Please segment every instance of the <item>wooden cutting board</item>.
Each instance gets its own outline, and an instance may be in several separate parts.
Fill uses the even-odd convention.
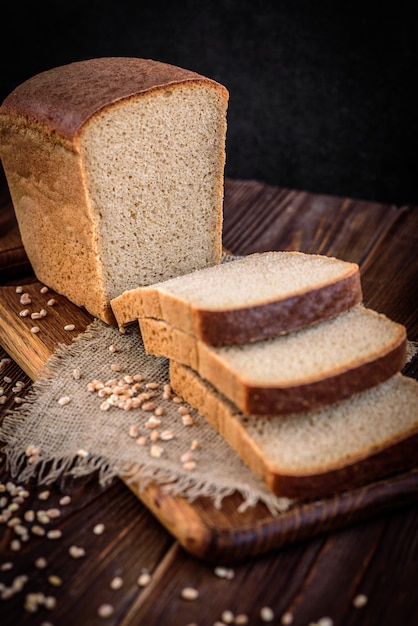
[[[396,507],[418,500],[418,470],[331,498],[297,505],[285,513],[273,517],[264,505],[258,505],[242,513],[236,512],[240,501],[239,494],[224,498],[221,510],[216,509],[209,499],[201,498],[191,503],[180,497],[174,497],[166,494],[154,483],[137,496],[187,551],[196,556],[214,563],[231,563],[278,548],[284,545],[359,521]],[[0,283],[7,275],[16,285],[0,286],[0,344],[33,381],[37,378],[45,362],[59,343],[69,344],[75,335],[64,330],[64,324],[75,323],[77,333],[81,333],[93,319],[88,313],[72,304],[64,297],[49,291],[48,298],[55,298],[57,303],[48,313],[47,330],[34,335],[30,330],[35,322],[28,317],[19,317],[19,311],[23,308],[16,293],[19,276],[26,274],[24,289],[32,298],[31,310],[38,311],[45,306],[46,296],[40,293],[41,286],[30,273],[30,268],[14,226],[6,235],[0,234]]]

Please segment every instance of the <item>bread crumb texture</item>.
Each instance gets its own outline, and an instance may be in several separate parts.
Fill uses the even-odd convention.
[[[220,115],[221,99],[217,90],[196,85],[186,84],[158,90],[109,108],[92,119],[83,130],[80,140],[80,150],[84,160],[92,210],[95,217],[104,279],[111,299],[125,290],[164,280],[176,274],[182,274],[201,267],[218,263],[221,251],[219,246],[220,228],[219,210],[222,199],[219,183],[223,175],[223,162],[219,157],[223,149],[223,133],[213,132],[223,123]]]
[[[193,306],[213,310],[254,306],[314,289],[337,280],[357,270],[357,265],[336,258],[320,255],[291,252],[271,251],[259,254],[252,254],[218,266],[205,269],[174,278],[154,287],[163,294],[171,295],[183,300]]]
[[[6,98],[0,109],[0,151],[25,249],[38,279],[106,322],[113,321],[110,300],[128,289],[156,282],[220,262],[222,247],[222,213],[226,126],[227,90],[216,82],[180,68],[144,59],[104,58],[75,63],[38,74],[19,86]]]

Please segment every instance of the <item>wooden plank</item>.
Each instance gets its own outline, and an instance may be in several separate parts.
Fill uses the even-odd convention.
[[[264,506],[259,505],[241,514],[237,514],[239,495],[225,499],[222,508],[218,511],[208,499],[200,499],[192,503],[164,494],[157,485],[151,485],[143,492],[135,494],[187,551],[206,560],[216,562],[235,562],[256,554],[261,554],[289,543],[372,516],[387,509],[401,506],[418,498],[418,474],[412,473],[363,488],[342,496],[297,506],[288,512],[275,518],[271,516]],[[254,243],[261,240],[260,247],[283,248],[297,242],[301,250],[305,245],[315,251],[327,252],[333,249],[357,257],[363,249],[360,243],[354,251],[345,246],[342,230],[363,227],[372,234],[371,241],[365,235],[359,238],[370,243],[368,250],[385,235],[387,224],[393,223],[394,210],[385,215],[384,225],[376,226],[382,213],[380,206],[368,217],[363,216],[364,208],[355,204],[340,206],[340,201],[277,190],[273,194],[265,193],[265,186],[244,184],[229,187],[229,200],[225,230],[225,244],[236,252],[248,252]],[[87,313],[53,292],[41,294],[41,285],[32,277],[33,282],[24,285],[32,300],[30,309],[39,311],[51,297],[56,298],[56,305],[48,308],[48,317],[35,322],[29,317],[20,317],[19,312],[24,308],[14,285],[0,287],[0,343],[25,372],[34,380],[39,376],[46,360],[59,343],[70,343],[76,333],[82,332],[93,319]],[[64,330],[64,324],[74,323],[76,327],[72,333]],[[240,202],[245,206],[244,225],[240,220],[241,211]],[[30,329],[36,323],[41,329],[38,334],[33,334]],[[255,209],[249,222],[248,217],[253,201]],[[309,206],[309,219],[302,214]],[[266,230],[269,234],[264,240],[261,232]],[[276,223],[284,226],[276,232]]]

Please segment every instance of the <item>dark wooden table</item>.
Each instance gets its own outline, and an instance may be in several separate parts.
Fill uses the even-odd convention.
[[[70,483],[71,503],[60,504],[62,493],[57,485],[48,486],[49,496],[45,501],[45,487],[22,485],[8,474],[3,457],[0,462],[0,601],[0,626],[10,626],[51,624],[55,626],[107,624],[122,626],[189,626],[210,626],[229,619],[226,610],[234,614],[234,624],[263,624],[261,609],[269,606],[274,613],[273,624],[356,626],[411,626],[418,623],[418,599],[416,588],[418,569],[418,513],[416,503],[406,500],[400,509],[377,514],[369,520],[288,545],[264,555],[236,563],[228,570],[220,571],[212,564],[188,554],[119,479],[108,488],[99,487],[95,476]],[[393,206],[270,187],[261,183],[226,180],[225,197],[224,246],[236,254],[276,249],[299,250],[337,256],[360,264],[365,304],[406,325],[410,341],[418,341],[417,278],[418,206]],[[63,532],[57,540],[31,533],[16,551],[11,542],[20,536],[1,516],[10,505],[19,511],[59,509],[60,517],[54,520],[54,528]],[[20,245],[7,188],[3,182],[0,192],[0,241],[6,236],[18,250]],[[2,362],[0,386],[4,386],[8,401],[0,406],[0,419],[12,405],[14,394],[10,391],[18,379],[30,386],[29,378],[14,361]],[[0,284],[15,284],[31,280],[30,268],[19,255],[0,276]],[[186,586],[198,590],[198,598],[186,600],[181,595]],[[403,371],[418,379],[417,357]],[[69,552],[72,546],[83,547],[86,556],[75,558]],[[150,583],[142,587],[137,582],[142,572],[150,573]],[[108,618],[97,615],[100,605],[110,605]],[[46,558],[47,568],[39,568],[38,558]],[[102,523],[105,531],[98,535],[93,530]],[[27,489],[22,496],[13,485]],[[0,348],[0,359],[8,358],[6,352]]]

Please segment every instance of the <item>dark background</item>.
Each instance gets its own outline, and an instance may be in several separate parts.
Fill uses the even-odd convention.
[[[230,90],[226,175],[237,179],[253,179],[285,187],[399,204],[418,203],[417,149],[418,137],[416,82],[418,78],[418,33],[414,2],[393,3],[316,0],[224,0],[203,2],[150,0],[144,2],[84,0],[60,1],[39,0],[31,2],[16,2],[2,7],[1,68],[1,100],[18,84],[38,72],[73,61],[98,56],[135,56],[152,58],[188,68],[218,80]]]

